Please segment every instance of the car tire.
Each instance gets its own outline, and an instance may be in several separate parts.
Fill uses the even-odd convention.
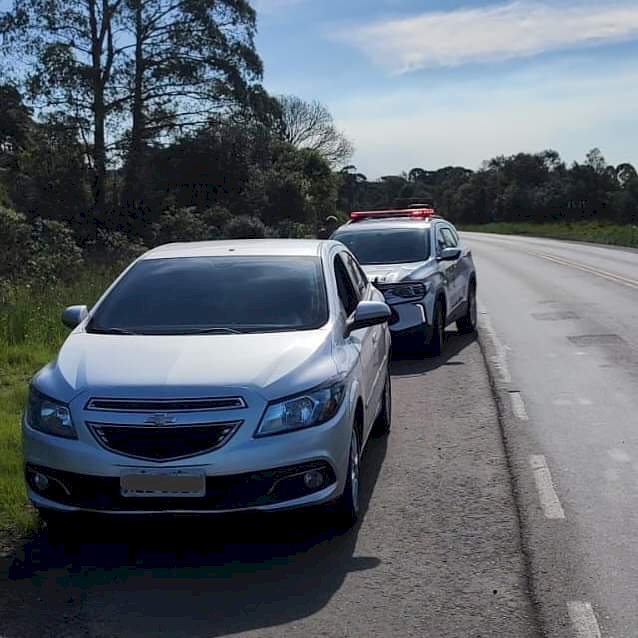
[[[387,435],[391,431],[392,408],[392,399],[391,378],[390,371],[388,370],[383,392],[383,399],[381,409],[374,425],[374,433],[379,436]]]
[[[432,335],[430,341],[427,345],[427,354],[432,357],[437,357],[441,355],[443,351],[445,342],[445,314],[444,307],[441,301],[437,301],[434,308],[433,317]]]
[[[474,281],[472,281],[469,288],[467,302],[467,310],[465,315],[456,322],[457,329],[460,334],[472,334],[476,332],[477,328],[477,310],[476,289],[476,285]]]
[[[359,435],[356,428],[353,428],[351,439],[346,483],[342,494],[336,503],[334,508],[335,522],[338,529],[345,530],[351,528],[356,522],[359,516],[360,502],[360,452],[361,446],[359,440]]]

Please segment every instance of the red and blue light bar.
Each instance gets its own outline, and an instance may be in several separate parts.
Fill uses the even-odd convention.
[[[435,210],[431,208],[412,208],[410,209],[399,209],[368,211],[357,211],[351,212],[350,217],[351,221],[360,221],[366,219],[403,218],[418,219],[427,219],[435,216]]]

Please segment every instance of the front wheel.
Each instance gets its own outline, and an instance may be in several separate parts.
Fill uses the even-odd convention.
[[[477,328],[477,310],[476,287],[475,283],[471,282],[468,293],[466,314],[461,319],[456,322],[458,332],[462,334],[471,334],[475,332]]]
[[[434,310],[433,317],[432,334],[431,339],[427,347],[427,352],[430,356],[435,357],[440,356],[443,352],[445,341],[445,313],[444,308],[441,302],[437,301]]]
[[[385,435],[389,433],[391,428],[392,410],[392,401],[391,378],[390,371],[388,370],[385,384],[383,392],[383,397],[381,409],[374,426],[375,433],[379,435]]]
[[[360,447],[358,434],[356,428],[353,428],[352,433],[349,455],[349,459],[346,484],[343,492],[336,504],[336,508],[335,513],[337,526],[343,529],[347,529],[353,526],[356,522],[358,518],[360,506]]]

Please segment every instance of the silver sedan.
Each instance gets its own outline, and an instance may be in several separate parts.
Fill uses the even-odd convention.
[[[247,510],[276,510],[326,504],[342,524],[355,522],[359,508],[359,460],[374,425],[384,433],[390,429],[391,412],[389,307],[342,243],[329,241],[251,240],[166,245],[148,252],[128,267],[90,311],[84,305],[67,308],[62,320],[73,329],[56,358],[33,377],[22,426],[26,480],[31,501],[49,521],[80,511],[114,514],[211,513]]]

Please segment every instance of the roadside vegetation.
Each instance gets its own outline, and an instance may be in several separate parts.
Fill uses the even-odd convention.
[[[21,534],[33,528],[36,518],[27,504],[26,493],[22,479],[22,465],[20,449],[20,417],[25,404],[29,380],[33,373],[52,359],[68,332],[60,321],[62,308],[75,303],[94,303],[116,273],[103,268],[89,271],[73,282],[58,282],[48,286],[40,285],[29,285],[7,288],[0,295],[0,534]]]
[[[501,234],[511,234],[590,242],[604,244],[638,248],[638,227],[631,224],[618,224],[599,222],[563,222],[535,224],[535,223],[500,222],[480,225],[459,225],[460,230]]]

